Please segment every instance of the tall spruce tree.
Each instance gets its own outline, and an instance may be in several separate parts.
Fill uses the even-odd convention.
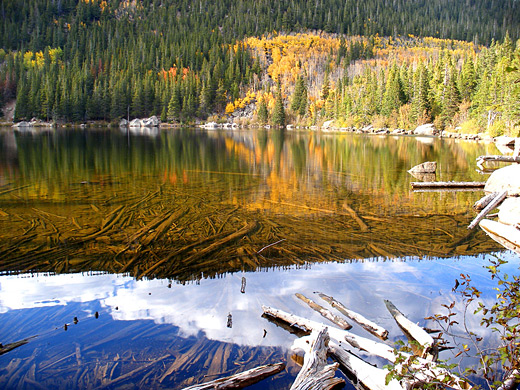
[[[286,117],[283,98],[281,90],[281,85],[279,82],[276,95],[275,103],[271,117],[271,123],[276,126],[285,126]]]

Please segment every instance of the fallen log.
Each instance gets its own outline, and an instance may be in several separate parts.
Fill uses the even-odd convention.
[[[278,363],[274,364],[270,364],[257,367],[240,373],[201,384],[190,386],[184,390],[203,390],[226,389],[238,389],[246,387],[256,383],[268,377],[276,374],[285,369],[285,363]]]
[[[331,389],[340,384],[344,384],[344,380],[340,378],[335,378],[335,372],[339,365],[338,363],[331,364],[327,364],[327,357],[329,337],[327,327],[320,330],[314,330],[309,337],[307,335],[304,341],[308,343],[309,347],[304,356],[304,363],[293,384],[289,390],[326,390]]]
[[[520,254],[520,230],[513,226],[490,220],[485,219],[480,222],[480,226],[491,238],[499,243],[508,249]]]
[[[405,317],[395,306],[390,300],[384,300],[385,304],[388,310],[405,335],[412,341],[417,342],[420,346],[419,355],[427,360],[434,361],[437,359],[438,353],[434,340],[425,330]]]
[[[382,369],[375,367],[361,359],[352,353],[344,349],[333,342],[329,342],[329,349],[334,359],[340,363],[346,370],[349,375],[356,379],[356,381],[369,390],[407,390],[412,387],[407,383],[403,383],[403,385],[398,381],[394,379],[387,384],[386,383],[386,375],[390,372],[386,369]]]
[[[494,209],[507,197],[508,191],[502,191],[497,194],[479,214],[475,218],[468,226],[469,230],[473,229],[486,215]]]
[[[331,337],[336,340],[345,340],[359,349],[366,351],[371,354],[381,357],[391,362],[394,362],[396,357],[393,348],[385,344],[374,341],[354,334],[346,330],[344,330],[334,327],[328,327],[328,332]],[[299,328],[309,333],[313,330],[319,330],[326,326],[321,323],[306,319],[280,310],[265,306],[262,306],[264,314],[274,317]]]
[[[348,331],[333,327],[328,327],[328,332],[331,338],[338,341],[341,345],[341,340],[345,340],[353,347],[373,355],[381,357],[392,363],[396,363],[398,356],[393,348],[385,344],[368,339],[354,334]],[[409,368],[414,371],[416,379],[424,381],[448,375],[455,376],[444,368],[438,367],[436,363],[410,354],[405,352],[400,352],[400,356],[407,359],[412,358],[417,362],[411,364]],[[262,306],[264,314],[285,322],[292,325],[290,327],[296,327],[309,333],[313,330],[322,330],[326,325],[317,322],[266,306]],[[468,387],[454,384],[452,388],[460,390],[466,389]]]
[[[346,316],[357,323],[367,331],[370,333],[383,340],[386,340],[388,336],[388,331],[371,321],[367,319],[363,316],[346,308],[343,304],[332,297],[326,295],[320,292],[316,292],[319,296],[333,307]]]
[[[2,355],[14,349],[24,345],[28,343],[31,339],[36,337],[38,336],[33,336],[25,339],[4,345],[0,344],[0,355]]]
[[[483,197],[474,204],[473,207],[475,210],[480,211],[484,209],[498,194],[498,192],[493,192]]]
[[[484,188],[486,183],[484,182],[411,182],[412,189],[422,189],[426,188],[437,189],[454,189],[456,188],[465,189],[472,188],[470,189],[480,188]]]
[[[356,222],[359,226],[362,232],[363,230],[364,232],[369,230],[369,228],[359,215],[358,215],[354,209],[353,209],[348,205],[346,199],[342,206],[344,210],[348,212],[350,215]]]
[[[516,369],[515,368],[506,378],[503,383],[497,390],[513,390],[517,388],[516,386],[520,383],[520,370]]]
[[[480,162],[494,161],[499,162],[501,162],[520,163],[520,157],[511,156],[495,155],[485,155],[477,157],[477,164]]]
[[[299,293],[294,294],[301,300],[306,303],[311,308],[319,313],[325,318],[337,325],[342,329],[351,329],[352,327],[348,322],[330,312],[331,311],[316,303],[310,299]]]

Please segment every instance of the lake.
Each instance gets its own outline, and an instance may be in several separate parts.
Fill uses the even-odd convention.
[[[488,302],[493,298],[492,283],[485,267],[496,256],[509,261],[505,270],[516,270],[519,258],[490,239],[479,229],[466,230],[475,213],[470,206],[483,195],[483,191],[412,191],[410,183],[417,180],[406,171],[423,161],[438,161],[437,181],[485,181],[488,174],[477,171],[475,161],[480,154],[497,154],[494,145],[447,139],[268,130],[209,131],[189,128],[169,130],[71,129],[14,131],[0,128],[0,332],[2,345],[30,338],[27,343],[0,356],[0,388],[122,388],[177,389],[229,375],[263,364],[285,362],[287,370],[256,385],[252,389],[288,389],[300,369],[290,347],[296,336],[261,315],[263,304],[318,321],[327,321],[295,296],[298,292],[326,306],[314,292],[323,292],[390,330],[389,344],[403,337],[382,301],[389,298],[410,320],[435,329],[435,324],[423,318],[442,311],[442,305],[461,298],[451,290],[461,273],[470,274]],[[472,318],[469,325],[493,343],[493,335]],[[353,332],[367,337],[362,328],[354,326]]]

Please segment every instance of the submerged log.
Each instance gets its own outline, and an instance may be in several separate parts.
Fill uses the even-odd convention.
[[[494,209],[507,197],[508,191],[502,191],[497,194],[480,213],[475,218],[468,226],[468,229],[472,229],[490,212]]]
[[[304,356],[304,363],[293,384],[289,390],[326,390],[331,389],[340,384],[344,383],[343,379],[335,377],[335,372],[339,365],[338,363],[331,364],[327,364],[327,356],[329,337],[327,328],[326,327],[318,331],[314,330],[309,337],[308,335],[305,341],[310,345]]]
[[[31,339],[36,337],[37,336],[33,336],[25,339],[4,345],[0,344],[0,355],[2,355],[14,349],[24,345],[28,343]]]
[[[479,188],[484,188],[486,183],[484,182],[412,182],[411,185],[413,189],[420,188],[444,189],[453,188],[459,188],[463,189],[472,188],[470,189]]]
[[[310,299],[301,294],[295,293],[296,297],[297,297],[308,305],[314,310],[321,314],[325,318],[337,325],[342,329],[351,329],[352,327],[348,322],[330,312],[331,311],[316,303]]]
[[[388,331],[371,321],[367,319],[363,316],[346,308],[343,304],[332,297],[326,295],[320,292],[316,292],[319,296],[333,307],[346,316],[357,323],[366,330],[370,333],[374,335],[383,340],[386,340],[388,336]]]
[[[275,364],[270,364],[261,366],[233,375],[201,384],[190,386],[184,390],[203,390],[226,389],[240,389],[249,386],[278,373],[285,369],[285,363],[277,363]]]
[[[434,341],[430,334],[429,334],[422,328],[405,317],[395,306],[390,300],[384,300],[385,304],[388,310],[407,337],[413,341],[417,342],[421,347],[420,356],[428,360],[434,361],[437,359],[438,351]]]

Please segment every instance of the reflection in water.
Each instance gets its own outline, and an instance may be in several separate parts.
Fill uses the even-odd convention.
[[[255,388],[286,388],[298,370],[286,350],[295,336],[260,317],[263,304],[322,321],[293,295],[298,292],[310,297],[317,289],[332,296],[389,329],[394,339],[400,333],[384,308],[383,299],[390,299],[414,321],[424,324],[424,317],[438,312],[454,298],[451,289],[460,272],[471,273],[478,286],[489,291],[489,282],[483,269],[487,254],[502,249],[478,229],[468,232],[466,226],[474,216],[469,207],[482,195],[477,192],[411,193],[407,169],[424,161],[438,161],[437,180],[484,180],[473,168],[476,156],[492,153],[491,146],[452,140],[258,131],[213,132],[187,129],[136,134],[104,130],[94,131],[74,130],[34,133],[0,131],[0,273],[0,332],[3,344],[39,334],[36,339],[0,357],[0,388],[16,388],[37,383],[42,387],[85,388],[130,386],[152,388],[178,388],[280,360],[288,362],[288,371]],[[240,293],[242,276],[248,280],[245,294]],[[232,328],[227,328],[227,317],[232,314]],[[472,323],[476,331],[487,331]],[[483,335],[492,343],[490,332]]]
[[[423,160],[438,161],[440,180],[473,180],[477,174],[468,167],[486,146],[435,139],[423,140],[411,137],[375,137],[279,132],[206,132],[186,129],[145,137],[111,131],[59,131],[40,134],[15,133],[17,149],[16,169],[2,174],[9,179],[8,191],[0,196],[0,216],[5,222],[0,229],[0,258],[8,259],[0,267],[0,271],[32,270],[50,272],[74,272],[89,270],[129,273],[136,277],[157,277],[188,280],[217,275],[227,271],[250,270],[320,261],[348,261],[370,258],[391,258],[407,256],[429,256],[440,257],[481,253],[499,248],[478,229],[468,233],[464,227],[473,216],[470,206],[480,194],[464,192],[436,193],[414,193],[409,190],[411,178],[406,169]]]
[[[272,363],[282,360],[290,360],[287,349],[295,337],[261,317],[261,305],[265,304],[318,321],[323,319],[293,296],[297,291],[320,301],[313,291],[322,291],[333,295],[348,307],[379,323],[390,331],[390,343],[402,334],[384,307],[383,299],[390,299],[412,320],[430,328],[434,325],[423,320],[429,314],[442,312],[442,305],[461,298],[451,292],[455,278],[462,272],[469,273],[484,292],[483,300],[489,303],[493,297],[492,284],[483,267],[487,262],[486,257],[469,257],[456,260],[444,260],[441,267],[430,261],[340,264],[316,264],[306,269],[292,269],[240,274],[228,274],[221,278],[203,280],[198,283],[182,284],[159,280],[138,281],[122,275],[25,275],[0,277],[0,310],[3,314],[0,330],[6,342],[38,334],[30,343],[0,358],[0,373],[4,384],[11,379],[13,384],[23,379],[16,371],[10,371],[8,364],[14,359],[21,359],[28,367],[35,365],[34,378],[45,387],[59,384],[70,388],[87,382],[77,382],[84,372],[91,387],[106,383],[132,370],[131,356],[146,363],[167,356],[164,360],[142,373],[135,373],[131,382],[139,384],[145,372],[155,376],[154,386],[164,377],[160,387],[182,388],[188,379],[197,382],[204,380],[203,375],[220,375],[224,372],[238,372],[262,363]],[[490,329],[480,327],[478,320],[470,318],[469,327],[490,343],[496,341]],[[298,370],[296,366],[289,364],[290,375],[279,376],[270,382],[273,388],[282,388]],[[508,273],[518,267],[518,260],[509,255]],[[247,279],[246,294],[240,292],[241,276]],[[102,368],[112,369],[118,361],[120,366],[117,371],[109,375]],[[227,314],[232,314],[233,328],[226,327]],[[366,336],[363,330],[355,325],[353,332]],[[71,327],[65,332],[62,327],[67,321]],[[80,318],[77,325],[71,324],[74,317]],[[92,314],[96,311],[100,314],[97,321]],[[449,357],[451,352],[445,351],[443,358]],[[45,347],[49,342],[54,348]]]

